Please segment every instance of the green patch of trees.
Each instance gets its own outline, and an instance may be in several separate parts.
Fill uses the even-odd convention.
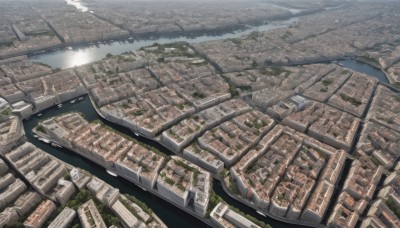
[[[328,86],[333,83],[333,80],[331,79],[325,79],[321,81],[324,86]]]
[[[231,97],[235,97],[239,95],[239,92],[234,84],[230,83],[229,84],[229,92],[231,95]]]
[[[396,206],[394,202],[390,199],[389,199],[385,201],[387,202],[386,203],[389,208],[395,213],[398,218],[400,218],[400,208]]]
[[[362,103],[354,98],[347,95],[343,93],[341,93],[340,96],[342,99],[343,100],[350,103],[355,106],[357,106],[357,107],[361,105]]]
[[[144,212],[148,213],[150,215],[154,212],[145,204],[133,196],[131,195],[125,194],[125,198],[126,197],[131,201],[136,204],[141,208],[142,208]]]
[[[108,207],[104,204],[98,201],[88,190],[84,189],[82,189],[62,207],[58,207],[58,214],[66,207],[72,208],[72,209],[76,210],[82,205],[88,201],[92,199],[95,203],[96,207],[104,221],[108,227],[114,225],[118,227],[121,227],[119,218],[116,217]]]
[[[0,114],[3,115],[7,116],[11,114],[12,113],[12,109],[9,107],[7,108],[3,110],[2,110]]]
[[[177,165],[182,167],[187,170],[195,173],[199,173],[200,172],[196,169],[192,167],[180,160],[174,160],[174,163]]]
[[[277,76],[282,75],[280,74],[285,73],[285,77],[288,77],[286,76],[290,75],[291,71],[280,67],[272,67],[269,69],[260,69],[260,73],[264,75],[268,75]]]
[[[45,134],[47,134],[47,132],[44,126],[40,124],[36,126],[36,130],[39,132],[41,132]]]
[[[196,91],[192,94],[193,98],[197,99],[201,99],[205,98],[205,96],[202,92]]]

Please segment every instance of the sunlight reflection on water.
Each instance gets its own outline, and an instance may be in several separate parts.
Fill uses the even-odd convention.
[[[86,6],[82,5],[82,3],[78,0],[66,0],[66,1],[68,5],[72,5],[76,7],[79,10],[83,12],[89,11],[88,10],[88,8]]]

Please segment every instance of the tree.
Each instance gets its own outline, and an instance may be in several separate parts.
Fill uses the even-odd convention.
[[[71,180],[71,176],[68,172],[64,174],[64,179],[67,180]]]
[[[47,132],[44,126],[40,124],[36,127],[36,130],[39,132],[43,132],[41,133],[47,134]]]

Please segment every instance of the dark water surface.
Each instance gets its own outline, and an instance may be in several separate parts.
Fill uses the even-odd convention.
[[[85,118],[89,121],[100,119],[107,125],[136,139],[151,146],[155,147],[167,155],[172,155],[172,152],[153,141],[140,137],[135,136],[131,131],[121,126],[112,123],[101,118],[94,109],[88,97],[86,95],[84,100],[73,104],[66,102],[60,109],[53,107],[41,112],[41,116],[34,115],[29,119],[24,121],[24,127],[28,140],[33,144],[39,148],[63,161],[72,165],[86,170],[116,188],[120,189],[120,193],[129,193],[148,205],[163,221],[169,227],[182,227],[186,228],[199,227],[208,227],[204,223],[165,201],[138,187],[132,183],[120,177],[114,177],[108,174],[104,168],[97,164],[65,148],[57,148],[44,143],[33,137],[32,130],[41,121],[64,113],[73,112],[80,112],[84,114]],[[228,203],[238,208],[242,211],[274,227],[296,227],[260,215],[253,209],[238,202],[225,193],[219,181],[214,181],[212,189]]]
[[[110,176],[102,167],[89,160],[82,157],[71,151],[64,149],[56,148],[42,142],[33,137],[31,130],[37,125],[38,121],[46,119],[63,113],[75,111],[82,112],[89,121],[100,119],[108,125],[113,128],[131,136],[142,142],[157,148],[167,155],[172,155],[173,153],[160,145],[150,140],[140,137],[135,136],[132,132],[125,128],[102,119],[96,112],[86,95],[85,100],[74,104],[64,103],[62,108],[58,109],[54,107],[43,111],[41,117],[33,116],[28,120],[24,121],[24,126],[28,140],[38,147],[52,155],[74,166],[82,168],[89,171],[96,176],[114,187],[120,189],[121,193],[127,193],[134,196],[148,205],[165,223],[168,227],[207,227],[207,225],[184,212],[178,208],[154,196],[122,178]],[[272,29],[285,27],[299,20],[295,17],[284,21],[271,23],[266,25],[254,26],[238,32],[215,35],[202,35],[195,37],[158,38],[156,39],[113,41],[53,50],[48,52],[30,56],[33,61],[42,62],[54,68],[60,68],[65,69],[100,60],[104,58],[109,53],[116,55],[132,50],[135,50],[145,46],[151,45],[155,42],[160,43],[167,43],[181,41],[185,41],[190,43],[194,43],[231,38],[237,38],[255,31],[267,31]],[[248,207],[233,199],[224,192],[219,181],[214,181],[212,189],[228,203],[234,206],[260,220],[275,227],[301,227],[280,222],[260,215],[253,209]],[[337,62],[343,66],[352,70],[367,74],[377,78],[382,82],[389,83],[384,73],[380,70],[372,66],[356,60],[341,60]]]
[[[337,62],[343,67],[351,69],[351,70],[366,74],[376,78],[380,81],[384,83],[390,84],[390,83],[388,79],[384,73],[379,69],[375,67],[360,61],[356,60],[341,60]]]

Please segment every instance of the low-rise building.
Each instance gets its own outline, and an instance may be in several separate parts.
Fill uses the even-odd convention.
[[[303,220],[312,224],[319,224],[322,220],[329,205],[333,191],[342,170],[346,156],[345,151],[335,149],[303,134],[295,131],[289,128],[278,125],[262,138],[258,145],[249,152],[234,166],[230,170],[230,174],[233,182],[236,186],[243,198],[254,203],[258,210],[271,213],[277,216],[286,218],[292,220]]]
[[[352,196],[369,200],[371,199],[374,193],[378,183],[380,181],[383,170],[383,166],[379,166],[377,169],[369,168],[362,164],[359,160],[355,160],[352,164],[346,180],[343,186],[343,191],[347,192]]]
[[[169,200],[177,204],[182,207],[187,207],[190,200],[194,199],[194,212],[201,216],[205,216],[209,200],[209,193],[211,186],[211,174],[205,171],[199,167],[183,159],[176,156],[172,156],[171,159],[161,171],[157,180],[157,186],[159,193]]]
[[[74,169],[71,169],[69,173],[70,173],[71,179],[72,181],[79,190],[86,187],[86,185],[90,182],[91,178],[89,175],[87,175],[81,170],[77,168],[72,168]]]
[[[146,227],[145,223],[144,223],[133,215],[127,207],[119,200],[117,200],[111,207],[111,208],[116,215],[120,218],[122,223],[123,223],[124,227],[131,228],[142,228]]]
[[[51,223],[48,227],[49,228],[68,228],[75,218],[76,216],[76,211],[70,208],[66,207],[61,212]]]
[[[35,210],[32,214],[30,214],[28,218],[23,223],[25,227],[30,228],[39,228],[43,226],[43,225],[54,211],[56,210],[56,205],[50,200],[46,200],[41,203]]]
[[[260,228],[260,227],[241,215],[229,208],[229,206],[223,203],[220,203],[216,205],[216,206],[212,211],[210,215],[210,217],[212,221],[217,227],[224,228],[230,227],[251,228]]]
[[[78,208],[77,212],[79,217],[79,219],[83,228],[90,228],[94,227],[101,228],[107,228],[107,227],[98,210],[97,209],[95,204],[93,200],[89,200]]]
[[[57,185],[55,189],[56,192],[55,197],[60,204],[63,205],[66,203],[75,192],[75,188],[73,183],[69,181],[62,179],[60,179],[57,181]]]
[[[353,144],[360,123],[360,119],[340,110],[318,102],[312,102],[304,108],[306,109],[294,113],[290,115],[283,120],[284,124],[301,132],[305,132],[312,137],[337,148],[349,151]]]
[[[21,218],[18,214],[15,208],[11,207],[6,207],[0,214],[0,225],[1,227],[10,226],[14,224]]]
[[[377,79],[364,75],[360,73],[354,73],[336,93],[328,100],[328,104],[329,104],[341,110],[345,111],[354,115],[361,118],[372,96],[374,90],[377,85]]]
[[[22,180],[18,179],[14,179],[13,181],[12,179],[8,185],[9,186],[5,186],[2,188],[0,188],[1,193],[0,194],[0,207],[4,207],[11,203],[21,194],[26,191],[27,187],[25,183]]]
[[[3,117],[2,118],[0,114],[0,153],[3,153],[8,152],[14,145],[15,147],[18,142],[22,142],[22,139],[25,134],[25,132],[23,128],[22,123],[20,118],[14,115],[8,115]]]
[[[20,101],[13,103],[12,106],[13,113],[18,116],[18,117],[22,119],[26,119],[30,117],[33,113],[33,105],[24,101]]]
[[[30,191],[28,191],[23,194],[15,201],[14,206],[14,207],[18,214],[22,217],[24,216],[41,202],[42,200],[41,196],[36,192]]]
[[[379,199],[372,204],[370,210],[369,210],[367,215],[376,218],[379,222],[377,223],[384,224],[388,227],[399,227],[400,225],[400,221],[398,216],[380,199]]]

